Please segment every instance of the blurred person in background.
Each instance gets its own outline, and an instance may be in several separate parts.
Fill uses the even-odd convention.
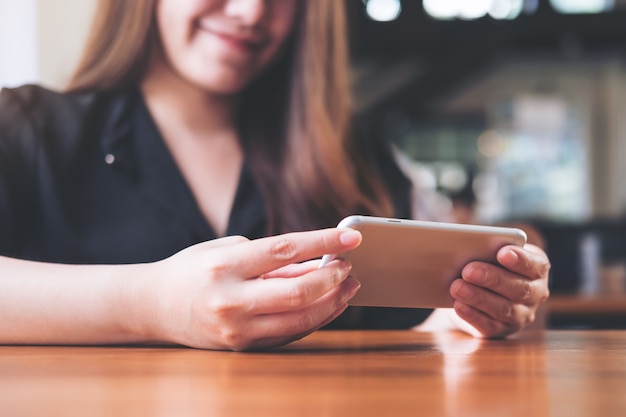
[[[498,265],[471,262],[451,287],[455,308],[435,311],[414,309],[345,309],[360,285],[350,274],[350,262],[340,260],[317,270],[317,259],[326,253],[341,253],[360,245],[359,232],[333,228],[341,218],[354,213],[411,218],[411,186],[386,145],[352,129],[343,2],[332,0],[147,0],[143,1],[103,0],[81,62],[66,92],[58,93],[35,85],[3,90],[0,96],[0,329],[0,344],[96,344],[170,342],[198,348],[236,350],[266,348],[291,342],[322,327],[460,329],[478,337],[505,337],[531,324],[538,306],[548,297],[547,280],[549,263],[545,253],[535,246],[501,248]]]

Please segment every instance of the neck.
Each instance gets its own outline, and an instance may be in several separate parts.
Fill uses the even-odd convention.
[[[207,92],[185,81],[170,68],[156,63],[141,84],[141,90],[146,103],[158,125],[165,124],[176,127],[181,130],[207,137],[220,137],[226,134],[232,134],[236,131],[234,119],[237,101],[235,96],[218,95]]]

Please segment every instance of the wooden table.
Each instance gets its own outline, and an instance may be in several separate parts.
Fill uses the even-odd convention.
[[[606,329],[610,328],[615,329],[626,330],[626,296],[622,295],[606,296],[562,295],[555,295],[550,297],[546,305],[547,321],[546,325],[555,328],[589,328]]]
[[[260,353],[213,352],[174,347],[0,347],[0,415],[9,417],[42,416],[361,416],[568,416],[626,416],[626,331],[550,331],[502,341],[483,341],[454,333],[434,334],[405,331],[371,332],[322,331],[283,348]]]

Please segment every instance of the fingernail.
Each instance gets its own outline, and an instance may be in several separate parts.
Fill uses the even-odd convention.
[[[342,245],[347,246],[353,246],[361,241],[361,233],[355,230],[350,229],[341,233],[340,237],[340,241]]]
[[[346,260],[342,260],[339,265],[343,275],[348,275],[352,268],[352,263]]]
[[[517,253],[515,251],[511,250],[506,250],[502,255],[500,260],[503,265],[508,266],[513,266],[517,264],[519,257]]]

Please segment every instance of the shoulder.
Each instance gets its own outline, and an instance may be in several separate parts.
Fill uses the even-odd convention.
[[[38,131],[50,132],[71,130],[74,125],[78,124],[84,115],[96,100],[98,93],[82,93],[78,94],[58,92],[35,85],[26,85],[18,88],[4,88],[0,93],[0,137],[5,142],[13,138],[22,141],[28,140],[28,136]]]
[[[35,85],[26,85],[15,88],[4,88],[0,93],[0,130],[5,131],[13,131],[22,127],[25,123],[33,127],[47,123],[56,124],[68,124],[80,117],[96,100],[99,94],[94,92],[78,93],[62,93]]]
[[[102,128],[108,120],[111,110],[120,99],[130,96],[126,93],[94,92],[59,92],[35,85],[26,85],[15,88],[4,88],[0,93],[0,154],[32,156],[37,149],[47,144],[59,149],[64,149],[68,153],[87,136],[84,132]]]
[[[89,103],[97,93],[92,92],[82,93],[63,93],[40,86],[36,85],[26,85],[14,88],[3,88],[0,92],[0,105],[4,111],[9,111],[12,109],[16,111],[41,113],[59,111],[64,111],[73,108],[78,108]]]

